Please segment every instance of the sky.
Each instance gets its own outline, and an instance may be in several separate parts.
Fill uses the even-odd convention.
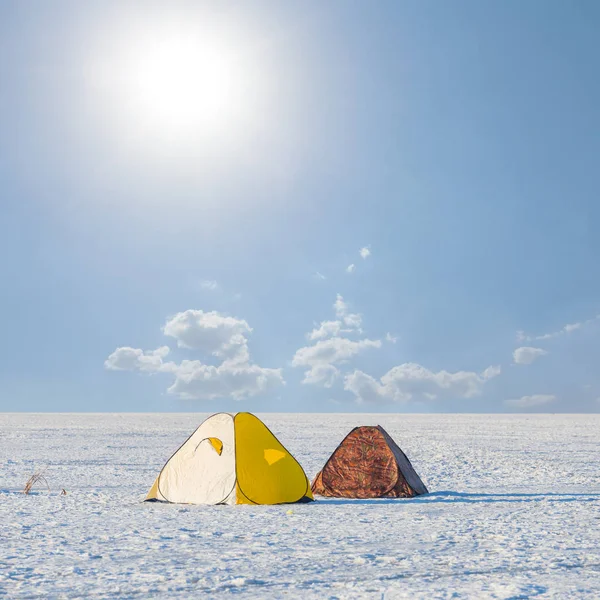
[[[600,200],[600,4],[592,0],[509,2],[474,1],[286,2],[166,2],[3,0],[0,4],[0,304],[4,320],[0,359],[0,411],[154,412],[159,411],[600,413]]]

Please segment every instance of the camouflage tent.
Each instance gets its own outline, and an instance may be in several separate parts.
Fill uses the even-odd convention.
[[[409,498],[429,492],[406,456],[394,441],[381,426],[363,426],[354,428],[344,439],[330,457],[314,480],[311,487],[313,493],[323,496],[354,498]]]

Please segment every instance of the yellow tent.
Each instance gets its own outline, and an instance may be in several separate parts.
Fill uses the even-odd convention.
[[[260,419],[250,413],[242,412],[235,415],[220,412],[206,419],[164,465],[145,500],[192,504],[276,504],[313,501],[309,481],[302,467],[269,430]]]

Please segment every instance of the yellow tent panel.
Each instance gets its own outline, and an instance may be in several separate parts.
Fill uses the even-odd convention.
[[[304,471],[300,465],[261,421],[250,413],[239,413],[234,417],[236,452],[236,471],[238,485],[245,497],[255,504],[274,504],[295,502],[303,498],[312,499],[312,494]]]

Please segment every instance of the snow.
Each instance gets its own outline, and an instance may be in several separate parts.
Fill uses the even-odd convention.
[[[212,597],[273,598],[600,598],[600,415],[345,415],[267,414],[259,416],[300,461],[311,480],[346,433],[355,425],[382,424],[401,446],[432,493],[412,500],[321,500],[312,504],[273,506],[184,506],[141,502],[162,465],[206,415],[194,414],[93,415],[75,414],[0,414],[0,597],[21,598]],[[38,485],[28,497],[20,492],[31,473],[45,466],[51,492]]]

